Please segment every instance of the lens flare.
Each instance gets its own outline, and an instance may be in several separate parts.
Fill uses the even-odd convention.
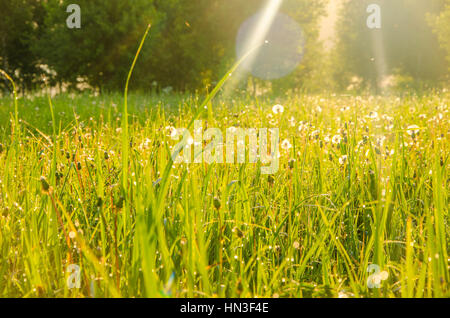
[[[266,42],[266,38],[282,3],[282,0],[268,0],[267,4],[263,10],[246,21],[241,27],[238,36],[237,44],[238,56],[241,56],[248,52],[254,48],[263,44]],[[255,52],[245,61],[245,65],[252,65],[259,52]]]
[[[265,80],[272,80],[281,78],[291,73],[299,64],[303,56],[304,39],[302,30],[296,21],[286,15],[278,12],[271,21],[269,28],[264,28],[265,34],[265,38],[255,37],[261,42],[256,42],[247,39],[251,38],[252,30],[258,23],[261,19],[261,14],[256,14],[244,23],[239,31],[237,39],[236,51],[238,58],[246,54],[249,43],[259,45],[257,50],[248,57],[242,64],[242,69],[256,77]]]
[[[225,90],[225,96],[233,91],[246,74],[250,73],[254,76],[263,79],[268,80],[282,77],[290,73],[299,63],[303,54],[302,51],[304,41],[301,29],[295,21],[286,15],[282,14],[278,12],[284,0],[268,0],[262,10],[249,18],[242,24],[237,35],[236,44],[236,53],[239,60],[253,50],[254,52],[248,55],[238,69],[233,75],[233,79],[229,81]]]

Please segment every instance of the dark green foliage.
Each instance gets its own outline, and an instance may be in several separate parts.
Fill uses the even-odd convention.
[[[171,0],[138,0],[130,1],[108,0],[80,0],[76,2],[81,7],[81,29],[69,29],[65,23],[69,14],[65,8],[74,1],[44,1],[40,2],[29,0],[3,2],[0,5],[3,12],[8,12],[0,23],[1,67],[25,83],[25,88],[31,88],[44,70],[50,85],[69,88],[91,88],[103,90],[121,90],[139,41],[147,25],[152,24],[149,38],[144,47],[133,76],[132,89],[157,90],[169,87],[176,90],[194,90],[207,88],[221,77],[226,70],[235,62],[235,38],[241,23],[261,9],[265,2],[259,0],[239,1],[201,0],[193,1]],[[275,87],[298,87],[311,80],[311,75],[318,64],[321,48],[317,40],[319,32],[319,20],[327,0],[287,0],[280,10],[298,21],[305,33],[307,53],[301,66],[291,76],[273,83]]]
[[[146,26],[151,23],[152,27],[133,75],[131,86],[132,90],[151,91],[190,91],[210,89],[235,61],[235,41],[240,25],[266,3],[260,0],[198,0],[194,1],[172,0],[137,0],[131,1],[109,0],[80,0],[76,2],[81,8],[81,29],[69,29],[65,22],[69,15],[65,8],[74,1],[0,0],[0,9],[3,13],[0,23],[0,67],[13,76],[22,92],[42,87],[44,72],[50,86],[72,89],[92,88],[102,91],[121,91],[133,57]],[[240,88],[253,84],[254,88],[265,87],[276,93],[287,89],[310,90],[331,89],[334,83],[345,90],[355,77],[362,80],[358,88],[371,88],[379,91],[385,78],[393,75],[408,83],[424,83],[433,84],[447,77],[450,58],[450,4],[448,0],[350,0],[344,3],[336,29],[337,45],[331,61],[319,40],[320,26],[328,0],[285,0],[279,10],[299,22],[306,40],[303,59],[296,70],[284,78],[271,81],[262,81],[249,76],[243,78]],[[373,3],[381,4],[382,12],[382,30],[371,30],[366,27],[367,6]],[[9,87],[2,78],[0,85],[4,88]]]
[[[42,20],[44,14],[42,5],[40,2],[32,0],[0,0],[0,11],[2,15],[0,22],[0,68],[14,76],[17,84],[22,90],[27,89],[31,89],[40,79],[41,70],[38,66],[38,57],[31,49],[32,44],[38,41],[41,32]],[[0,80],[0,89],[9,88],[9,84],[2,77]]]
[[[146,0],[133,1],[103,0],[92,1],[86,0],[76,1],[81,9],[81,29],[69,29],[66,24],[66,20],[69,15],[66,11],[67,6],[73,1],[49,2],[44,6],[46,10],[45,31],[41,40],[35,44],[33,49],[41,56],[42,62],[50,67],[56,73],[52,77],[54,81],[75,86],[82,83],[98,88],[118,89],[123,87],[125,78],[137,44],[148,23],[154,20],[155,13],[150,1]]]

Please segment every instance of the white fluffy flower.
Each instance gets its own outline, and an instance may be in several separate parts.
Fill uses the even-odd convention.
[[[343,156],[339,158],[339,163],[342,165],[344,165],[347,161],[348,158],[347,155],[343,155]]]
[[[342,137],[340,135],[336,135],[332,137],[332,142],[333,144],[337,144],[341,143]]]
[[[281,144],[281,148],[285,150],[290,150],[288,149],[292,148],[292,146],[288,139],[284,139],[286,140],[283,140]]]
[[[278,104],[276,105],[274,105],[272,109],[273,113],[276,114],[280,114],[284,112],[284,107],[282,105]]]
[[[407,127],[407,134],[412,135],[417,135],[419,132],[420,127],[416,125],[411,125]]]

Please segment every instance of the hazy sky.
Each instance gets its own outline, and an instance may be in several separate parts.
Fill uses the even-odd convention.
[[[326,50],[332,48],[335,28],[335,24],[337,20],[337,16],[340,4],[341,4],[342,0],[330,0],[327,10],[329,15],[322,19],[322,22],[320,38],[324,42]]]

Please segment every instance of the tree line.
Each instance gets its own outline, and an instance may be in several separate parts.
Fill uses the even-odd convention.
[[[439,82],[446,82],[449,76],[450,40],[450,0],[348,0],[343,7],[337,27],[337,43],[333,58],[336,68],[334,74],[335,83],[341,88],[352,84],[355,78],[361,80],[357,85],[374,88],[381,88],[386,85],[389,80],[396,80],[398,84],[411,88],[421,88],[413,86],[432,86]],[[374,3],[379,5],[382,13],[381,28],[375,30],[363,27],[367,17],[365,8]]]
[[[88,87],[104,91],[112,91],[122,89],[130,65],[141,37],[148,23],[152,24],[150,35],[144,46],[133,77],[133,88],[145,90],[159,90],[167,86],[180,91],[203,89],[218,80],[235,61],[235,38],[241,24],[266,2],[261,0],[197,0],[193,1],[173,0],[60,0],[0,0],[0,67],[13,76],[22,91],[38,90],[45,85],[75,89]],[[328,0],[285,0],[280,10],[298,22],[305,34],[305,54],[301,64],[293,73],[285,78],[261,84],[276,87],[314,90],[326,87],[346,89],[357,82],[359,88],[378,89],[388,75],[394,75],[408,83],[426,83],[430,85],[447,80],[450,61],[450,0],[346,0],[340,9],[334,48],[327,52],[319,39],[321,18],[325,16]],[[366,7],[374,2],[382,8],[382,29],[374,30],[365,27],[367,16]],[[82,26],[78,29],[69,29],[66,24],[67,15],[66,8],[72,3],[78,4],[82,10]],[[3,88],[8,86],[2,81]]]

